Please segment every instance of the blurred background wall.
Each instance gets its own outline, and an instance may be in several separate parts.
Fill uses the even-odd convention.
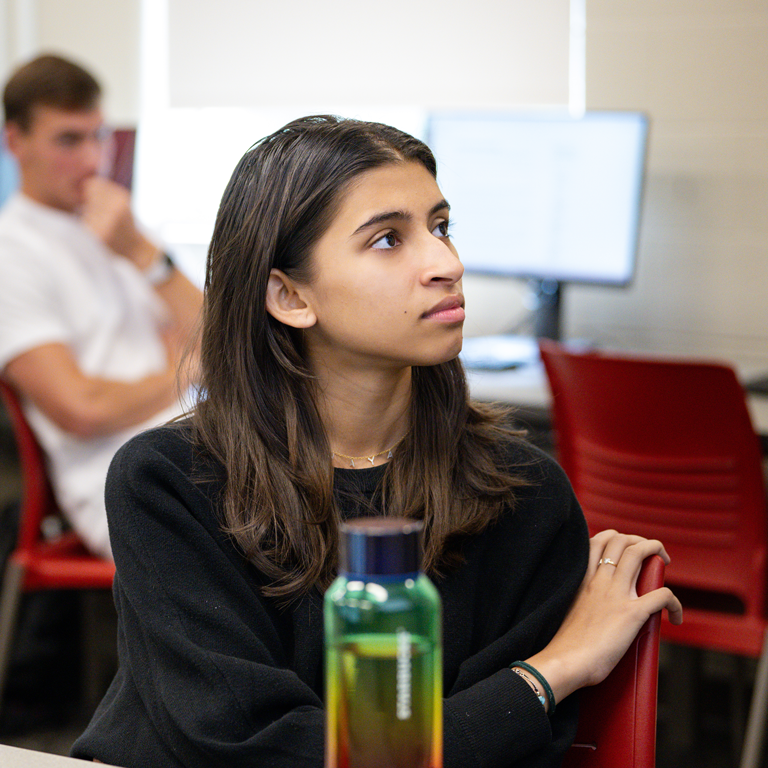
[[[637,276],[629,290],[568,285],[565,295],[565,335],[584,336],[614,347],[726,357],[768,365],[768,0],[497,0],[456,1],[394,0],[385,4],[336,0],[323,4],[302,0],[282,4],[241,0],[0,0],[0,73],[4,78],[13,65],[43,49],[71,55],[94,70],[107,86],[106,109],[114,125],[136,125],[155,137],[155,159],[138,169],[142,217],[149,220],[169,196],[165,183],[183,176],[188,193],[212,206],[237,157],[258,137],[300,111],[358,111],[364,116],[390,115],[407,130],[417,130],[421,113],[432,107],[558,107],[644,110],[652,121]],[[466,279],[469,335],[508,330],[523,311],[523,290],[518,282],[474,277]],[[174,153],[173,138],[188,133],[198,136],[196,150]],[[222,176],[201,178],[206,159]],[[162,231],[163,221],[149,221]]]
[[[768,359],[768,16],[768,0],[587,0],[586,91],[588,108],[629,108],[646,110],[652,118],[644,212],[636,281],[632,290],[611,292],[575,287],[568,293],[568,317],[572,332],[630,346],[681,353],[721,355],[742,360],[757,358],[763,365]]]

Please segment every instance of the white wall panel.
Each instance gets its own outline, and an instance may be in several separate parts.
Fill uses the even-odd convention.
[[[569,0],[488,0],[431,2],[427,0],[390,0],[386,3],[357,0],[293,0],[281,3],[246,0],[169,0],[171,106],[271,106],[295,103],[307,104],[340,103],[439,106],[534,104],[568,104],[568,60]]]

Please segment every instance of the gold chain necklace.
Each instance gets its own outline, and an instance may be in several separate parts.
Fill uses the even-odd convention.
[[[403,435],[398,441],[388,448],[369,456],[350,456],[334,451],[333,450],[332,455],[349,460],[352,468],[356,468],[355,461],[361,461],[364,459],[368,460],[372,466],[376,458],[387,453],[387,459],[391,459],[393,456],[392,452],[404,438]]]

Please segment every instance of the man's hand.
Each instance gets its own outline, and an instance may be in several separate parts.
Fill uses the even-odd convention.
[[[125,188],[105,178],[95,177],[87,181],[85,189],[85,202],[82,213],[82,220],[108,248],[132,261],[139,270],[146,272],[161,256],[160,249],[144,236],[136,224],[130,206],[130,195]],[[199,334],[197,323],[203,299],[202,292],[180,270],[175,269],[167,281],[153,287],[169,309],[171,318],[170,330],[165,340],[171,364],[175,367],[185,353],[190,352],[183,374],[183,382],[196,381],[199,375]]]
[[[130,207],[130,194],[126,188],[106,178],[95,176],[87,180],[85,187],[85,201],[82,211],[82,220],[109,249],[133,261],[140,270],[146,270],[157,257],[159,249],[145,237],[136,224]]]

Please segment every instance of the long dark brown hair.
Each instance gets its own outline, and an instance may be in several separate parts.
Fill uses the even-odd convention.
[[[333,495],[333,467],[329,443],[316,404],[313,375],[304,359],[300,335],[271,316],[265,307],[269,271],[276,267],[300,283],[312,280],[312,248],[329,226],[352,179],[370,169],[403,162],[419,162],[436,178],[436,161],[426,144],[388,125],[322,116],[298,119],[254,145],[239,162],[224,193],[208,254],[201,354],[203,399],[192,417],[197,441],[220,461],[226,474],[221,499],[223,525],[269,582],[263,593],[286,602],[315,586],[326,588],[336,573],[340,513]],[[485,528],[513,498],[514,488],[523,483],[507,471],[502,460],[503,447],[516,434],[506,427],[503,411],[470,404],[463,368],[458,359],[439,365],[413,368],[409,432],[385,469],[382,491],[386,512],[425,520],[425,569],[436,574],[461,562],[461,539]]]

